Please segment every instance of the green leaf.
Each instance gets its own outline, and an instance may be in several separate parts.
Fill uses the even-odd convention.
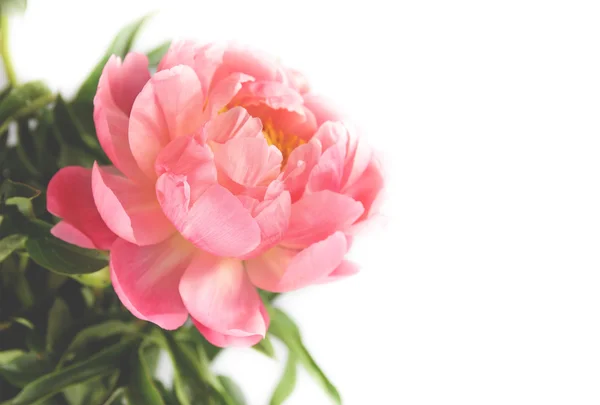
[[[54,96],[47,86],[41,81],[32,81],[16,87],[12,89],[9,93],[0,103],[0,135],[5,132],[10,122],[30,115],[50,103],[54,98]]]
[[[157,388],[161,395],[161,397],[166,405],[180,405],[179,401],[177,399],[173,393],[165,387],[161,381],[154,379],[153,381],[156,388]]]
[[[28,281],[25,276],[24,269],[14,255],[6,258],[0,265],[2,271],[0,274],[4,284],[14,292],[24,309],[31,307],[34,303],[34,296]]]
[[[271,317],[271,322],[269,332],[281,340],[287,346],[289,350],[329,395],[336,404],[341,404],[341,399],[339,393],[333,384],[329,380],[319,367],[303,344],[299,330],[293,321],[283,312],[276,308],[270,308],[269,313]]]
[[[65,351],[58,364],[57,369],[60,369],[68,361],[78,356],[79,354],[84,353],[89,346],[94,343],[99,342],[118,335],[130,335],[138,332],[134,325],[120,321],[110,320],[85,328],[78,333]]]
[[[31,218],[34,216],[32,200],[38,197],[41,193],[40,191],[26,184],[15,182],[9,179],[5,179],[0,186],[0,204],[3,203],[10,206],[15,206],[24,215]]]
[[[95,273],[108,265],[108,261],[105,254],[99,251],[81,248],[64,242],[52,236],[47,236],[28,239],[25,246],[31,258],[42,267],[60,274],[67,275]]]
[[[11,362],[18,357],[19,357],[25,353],[21,350],[7,350],[5,351],[0,351],[0,365],[6,364]]]
[[[101,376],[111,374],[117,370],[121,361],[121,357],[136,344],[138,340],[128,339],[105,349],[86,360],[63,369],[46,375],[28,384],[24,388],[18,395],[7,403],[11,405],[30,405],[36,402],[49,397],[57,393],[74,384],[80,383]]]
[[[276,357],[274,349],[271,341],[269,337],[267,335],[265,338],[260,341],[255,345],[252,348],[261,353],[271,358],[275,359]]]
[[[44,357],[42,357],[35,353],[29,352],[12,359],[11,361],[4,364],[0,364],[0,375],[13,385],[19,387],[23,387],[29,383],[51,371],[52,369],[52,364]]]
[[[109,398],[117,383],[120,372],[116,371],[110,375],[97,377],[83,383],[72,385],[63,390],[63,394],[68,401],[69,405],[102,405]]]
[[[147,15],[124,27],[116,36],[104,55],[95,67],[79,89],[75,98],[77,102],[91,102],[95,95],[100,77],[104,67],[112,54],[123,58],[129,52],[138,33],[143,24],[149,19],[151,15]]]
[[[0,240],[0,262],[4,261],[8,256],[16,250],[23,248],[27,237],[23,235],[15,234],[6,237]]]
[[[27,0],[0,0],[0,12],[10,14],[14,12],[17,13],[24,13],[27,6]]]
[[[289,354],[283,374],[278,384],[275,389],[271,398],[270,405],[280,405],[291,395],[294,390],[296,383],[297,361],[293,353],[290,352]]]
[[[94,273],[73,275],[71,277],[78,281],[82,284],[88,286],[98,288],[105,288],[111,285],[111,281],[109,268],[106,267]]]
[[[118,387],[120,388],[116,389],[102,405],[123,405],[126,391],[125,387]],[[133,404],[127,404],[130,405],[135,405]]]
[[[222,375],[218,376],[218,380],[225,390],[235,402],[236,404],[241,405],[246,405],[247,403],[243,394],[239,386],[231,378],[227,376]]]
[[[159,405],[165,405],[164,401],[162,400],[160,392],[153,382],[151,374],[148,369],[144,356],[142,352],[142,346],[132,354],[130,364],[131,370],[129,376],[129,381],[127,394],[130,404]]]
[[[56,345],[72,325],[73,321],[71,314],[67,305],[61,298],[56,298],[49,312],[48,319],[48,324],[46,336],[46,345],[47,351],[53,351]]]
[[[146,54],[148,58],[149,66],[152,68],[156,68],[159,63],[168,50],[170,46],[172,41],[168,40],[155,48],[151,50]]]

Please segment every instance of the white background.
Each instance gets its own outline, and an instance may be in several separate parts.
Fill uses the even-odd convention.
[[[488,404],[600,404],[600,11],[594,1],[376,1],[222,1],[101,1],[31,0],[27,14],[13,22],[12,42],[14,61],[21,80],[41,78],[69,94],[79,84],[121,26],[149,10],[170,4],[144,31],[138,49],[145,50],[167,38],[191,37],[202,41],[234,39],[267,50],[308,75],[315,89],[333,99],[360,124],[385,163],[388,193],[380,223],[355,243],[351,257],[363,267],[362,274],[337,284],[310,288],[284,297],[281,302],[301,326],[308,348],[341,391],[347,405]],[[248,349],[229,350],[215,365],[239,380],[252,405],[266,404],[282,366]],[[330,403],[304,372],[289,405],[306,405]]]

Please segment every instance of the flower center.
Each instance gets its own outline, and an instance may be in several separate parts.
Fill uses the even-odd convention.
[[[274,128],[270,120],[263,124],[263,134],[268,144],[276,146],[281,153],[283,158],[281,166],[285,167],[289,156],[294,149],[299,146],[306,143],[306,141],[294,135],[289,134],[285,134],[280,130]]]

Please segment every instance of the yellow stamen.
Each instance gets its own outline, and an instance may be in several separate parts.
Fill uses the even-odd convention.
[[[270,120],[263,123],[263,134],[268,144],[276,146],[280,151],[283,157],[282,164],[283,168],[287,162],[289,156],[294,149],[299,146],[306,143],[306,141],[292,134],[285,134],[280,130],[274,128]]]

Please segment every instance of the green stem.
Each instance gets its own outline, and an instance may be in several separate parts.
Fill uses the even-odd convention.
[[[8,24],[8,18],[6,14],[2,14],[0,17],[0,55],[3,61],[6,74],[8,81],[10,85],[15,86],[17,83],[16,73],[15,72],[10,55],[9,49]]]

